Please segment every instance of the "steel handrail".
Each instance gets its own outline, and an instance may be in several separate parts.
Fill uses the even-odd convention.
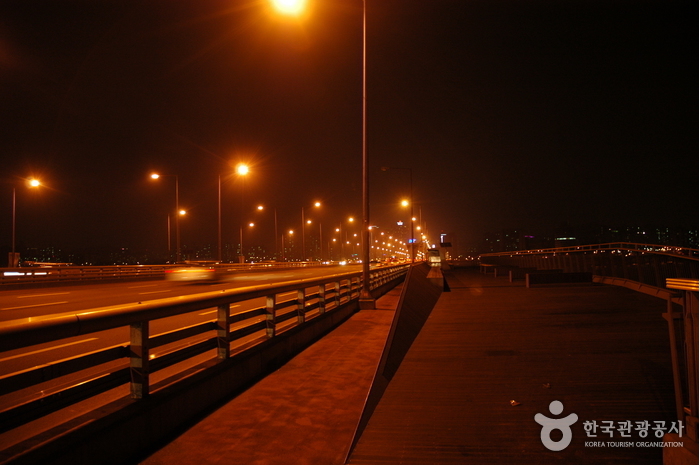
[[[699,250],[690,248],[652,244],[648,244],[624,242],[611,242],[613,243],[593,244],[561,247],[499,252],[487,253],[479,255],[482,257],[489,257],[542,254],[554,254],[575,252],[596,251],[620,250],[659,253],[666,255],[671,255],[699,261]]]

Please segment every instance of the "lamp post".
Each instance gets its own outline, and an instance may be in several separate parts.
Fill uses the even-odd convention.
[[[363,212],[363,226],[362,230],[363,248],[362,289],[360,293],[360,308],[365,309],[375,309],[375,299],[371,296],[370,289],[370,260],[369,256],[370,238],[370,233],[369,229],[370,223],[369,197],[368,162],[366,147],[366,129],[367,125],[366,118],[367,93],[366,86],[366,0],[363,0],[363,48],[362,71],[362,161],[363,170],[362,172]]]
[[[302,258],[301,256],[302,261],[306,261],[305,235],[305,225],[311,223],[309,219],[308,223],[305,219],[305,210],[303,206],[301,209],[301,220],[302,242]],[[317,201],[312,205],[318,209],[321,205],[321,203]]]
[[[282,261],[286,261],[285,256],[285,252],[284,254],[285,249],[284,242],[284,234],[282,234],[281,237],[281,244],[282,252],[281,250],[282,257]],[[288,235],[293,235],[294,233],[294,231],[293,230],[289,230],[288,233]]]
[[[13,187],[12,194],[12,237],[11,252],[8,265],[10,267],[19,267],[19,258],[15,248],[16,240],[16,187]],[[28,182],[29,187],[38,187],[41,185],[40,181],[31,178]]]
[[[162,177],[175,177],[175,219],[176,241],[176,262],[179,262],[181,258],[180,235],[180,223],[179,218],[182,214],[179,206],[179,186],[178,175],[162,175],[155,173],[151,174],[151,178],[156,180]]]
[[[242,178],[241,197],[241,201],[240,234],[240,247],[239,262],[244,264],[245,256],[243,250],[243,235],[242,231],[243,227],[243,216],[244,204],[245,182],[245,178],[249,171],[249,167],[243,163],[239,163],[236,167],[236,173]]]
[[[366,0],[363,0],[363,24],[362,47],[362,198],[363,210],[362,233],[362,287],[360,291],[360,309],[375,309],[375,299],[371,296],[370,287],[369,245],[370,239],[370,223],[368,165],[368,160],[366,146],[367,121],[366,120],[367,106],[366,71],[366,45],[367,39]],[[300,14],[304,7],[305,0],[274,0],[275,7],[282,13],[294,15]]]
[[[414,227],[414,223],[415,219],[413,213],[413,183],[412,168],[392,167],[382,167],[381,170],[384,171],[395,170],[399,170],[408,171],[409,175],[409,201],[402,201],[402,206],[408,206],[407,203],[409,203],[410,209],[411,227],[410,238],[409,242],[411,251],[411,263],[414,263],[415,259],[415,250]]]

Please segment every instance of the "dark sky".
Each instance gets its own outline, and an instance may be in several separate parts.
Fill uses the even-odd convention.
[[[241,212],[252,220],[254,204],[262,203],[270,209],[257,219],[271,232],[271,209],[277,209],[279,228],[299,228],[302,207],[328,231],[350,215],[361,218],[362,90],[362,0],[311,0],[307,14],[297,20],[278,16],[265,0],[1,0],[0,5],[0,154],[1,160],[0,247],[9,247],[12,186],[17,188],[17,236],[22,243],[70,248],[104,244],[134,248],[163,246],[166,235],[166,218],[174,203],[174,179],[148,180],[151,170],[179,176],[180,204],[190,212],[182,222],[183,243],[216,243],[218,175],[223,176],[224,241],[235,240]],[[408,170],[380,171],[383,166],[412,169],[414,206],[434,238],[441,231],[455,233],[461,243],[478,243],[484,232],[501,228],[545,228],[563,223],[670,224],[697,222],[697,97],[695,1],[559,0],[367,0],[368,155],[370,160],[371,223],[383,228],[407,216],[397,203],[408,194]],[[39,177],[46,186],[33,192],[25,188],[20,179],[32,175]],[[252,166],[244,181],[231,172],[240,160]],[[312,209],[315,200],[324,203],[319,217]]]

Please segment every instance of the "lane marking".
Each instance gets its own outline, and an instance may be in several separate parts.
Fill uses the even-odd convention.
[[[143,285],[133,286],[127,287],[130,289],[142,288],[147,287],[154,287],[160,285],[158,284],[146,284],[148,285]]]
[[[199,316],[202,316],[214,313],[215,313],[218,311],[217,309],[212,311],[201,313],[199,313]],[[240,307],[240,305],[232,305],[230,306],[231,310],[233,308]]]
[[[32,355],[40,353],[58,349],[69,346],[97,340],[99,338],[91,338],[82,340],[51,347],[30,352],[28,352],[8,357],[0,359],[0,362],[3,362],[18,358]]]
[[[70,292],[61,292],[59,293],[37,294],[16,296],[16,298],[20,299],[22,298],[41,297],[47,296],[64,295],[70,294]]]
[[[0,312],[2,310],[12,310],[28,308],[40,307],[56,305],[65,304],[70,302],[67,301],[62,301],[58,302],[55,302],[39,304],[29,305],[24,306],[10,307],[0,308]]]
[[[140,292],[139,295],[142,295],[160,293],[171,292],[172,290],[170,289],[166,289],[168,290],[164,290],[145,292]]]

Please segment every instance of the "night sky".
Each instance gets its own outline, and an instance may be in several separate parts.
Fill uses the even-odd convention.
[[[361,219],[362,91],[362,0],[311,0],[302,18],[282,17],[264,0],[0,0],[0,248],[10,249],[12,186],[17,188],[17,242],[36,247],[51,245],[65,249],[99,246],[158,249],[166,246],[167,215],[174,209],[174,178],[148,179],[152,171],[179,176],[180,206],[189,212],[181,224],[182,243],[203,245],[217,242],[217,182],[222,176],[223,242],[236,242],[241,218],[259,223],[253,234],[272,235],[275,208],[280,231],[300,227],[301,209],[328,232],[350,216]],[[442,231],[455,234],[461,244],[478,243],[485,232],[505,228],[542,230],[566,223],[693,225],[699,210],[697,143],[696,3],[692,1],[550,0],[367,0],[367,151],[370,162],[371,223],[383,229],[408,216],[398,203],[409,194],[409,167],[412,171],[414,206],[434,239]],[[33,175],[46,184],[38,190],[27,189],[21,180]],[[232,171],[238,162],[249,163],[251,171],[244,180]],[[253,210],[258,203],[268,207],[262,214]]]

